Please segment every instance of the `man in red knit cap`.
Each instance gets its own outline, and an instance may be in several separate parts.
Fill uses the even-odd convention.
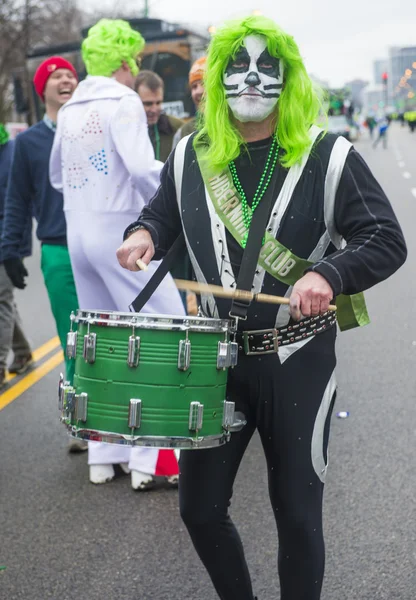
[[[42,120],[17,136],[14,150],[5,202],[4,220],[1,244],[4,266],[9,277],[15,287],[22,289],[26,286],[25,279],[28,275],[22,259],[22,243],[28,223],[34,214],[37,221],[37,236],[41,243],[41,266],[61,345],[65,349],[70,313],[78,308],[78,303],[67,246],[66,225],[63,209],[63,195],[50,186],[49,175],[49,160],[55,133],[58,111],[71,97],[78,83],[77,73],[73,65],[61,56],[53,56],[42,62],[35,73],[33,81],[36,92],[45,104],[45,114]],[[74,365],[73,361],[67,361],[67,379],[72,382]],[[77,441],[70,443],[70,450],[86,449]]]

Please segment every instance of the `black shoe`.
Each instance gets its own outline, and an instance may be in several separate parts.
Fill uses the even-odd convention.
[[[27,371],[31,366],[33,362],[33,358],[32,354],[24,356],[15,358],[9,368],[9,372],[12,373],[21,374]]]

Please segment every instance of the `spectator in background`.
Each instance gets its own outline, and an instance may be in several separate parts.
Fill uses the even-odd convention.
[[[174,135],[185,122],[175,117],[164,114],[162,108],[164,97],[164,85],[163,81],[159,75],[149,70],[143,70],[138,75],[135,82],[135,89],[142,101],[147,119],[149,135],[155,154],[155,159],[165,162],[170,154]]]
[[[68,231],[68,243],[81,307],[114,311],[127,311],[130,303],[156,270],[156,264],[138,277],[121,269],[116,258],[120,230],[126,228],[134,214],[146,205],[159,186],[162,163],[155,160],[154,153],[149,139],[146,117],[141,100],[133,88],[138,71],[138,57],[145,44],[143,37],[124,20],[103,19],[90,28],[82,44],[82,55],[88,76],[79,86],[70,102],[60,111],[57,131],[50,159],[50,179],[53,186],[64,193],[64,207]],[[143,448],[89,441],[88,461],[90,483],[103,484],[115,477],[114,464],[119,464],[126,473],[131,472],[131,485],[134,490],[148,490],[155,486],[154,476],[166,476],[170,484],[177,485],[178,467],[173,450],[160,451],[156,448]],[[167,276],[141,311],[154,314],[184,314],[180,296],[170,276]]]
[[[389,126],[389,122],[387,118],[384,116],[379,120],[377,124],[378,130],[378,136],[374,142],[373,143],[373,148],[376,148],[381,140],[382,140],[383,144],[383,148],[386,149],[387,147],[387,131]]]
[[[143,70],[138,75],[135,82],[135,88],[141,99],[146,113],[149,135],[151,141],[154,149],[156,159],[165,163],[172,149],[174,134],[180,129],[184,122],[177,118],[167,115],[162,112],[162,107],[164,95],[164,85],[163,81],[158,74],[148,70]],[[172,277],[183,279],[192,279],[192,270],[190,261],[186,251],[183,256],[171,270]],[[185,307],[189,315],[196,315],[198,311],[197,302],[195,294],[191,292],[179,292]]]
[[[371,140],[373,137],[373,132],[376,126],[376,119],[372,116],[368,116],[366,122],[366,124],[368,128]]]
[[[5,384],[8,353],[13,349],[14,357],[13,362],[9,368],[9,373],[23,373],[29,368],[33,361],[30,345],[22,329],[20,318],[14,299],[13,285],[5,270],[2,260],[1,247],[0,250],[0,389]],[[7,186],[8,177],[12,160],[13,142],[9,140],[9,136],[3,124],[0,124],[0,236],[2,228],[4,211],[4,202]],[[27,256],[31,254],[31,220],[29,216],[20,248],[20,256]]]
[[[65,216],[63,210],[63,198],[61,193],[54,190],[49,182],[49,160],[55,134],[58,111],[71,97],[78,83],[77,74],[72,64],[60,56],[53,56],[42,62],[35,73],[33,81],[36,92],[45,104],[45,114],[43,120],[18,135],[14,143],[14,150],[5,204],[5,211],[1,245],[5,269],[15,287],[22,289],[26,286],[25,279],[28,273],[22,261],[21,246],[26,230],[28,221],[34,215],[37,222],[37,236],[41,243],[41,267],[62,348],[66,348],[66,338],[70,323],[69,317],[71,312],[77,310],[78,304],[75,286],[67,244]],[[68,381],[72,382],[74,373],[74,362],[66,359],[66,376]],[[86,445],[76,440],[71,440],[69,448],[71,452],[86,449]]]
[[[192,99],[195,105],[197,113],[195,117],[186,122],[177,132],[174,137],[173,143],[173,147],[176,147],[177,143],[184,137],[192,133],[196,130],[199,109],[204,92],[204,85],[203,81],[206,69],[206,57],[204,56],[195,61],[192,66],[189,75],[189,87],[190,85]]]

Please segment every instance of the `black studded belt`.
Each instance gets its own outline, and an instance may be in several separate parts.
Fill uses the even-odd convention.
[[[299,322],[288,325],[280,329],[275,329],[256,330],[237,332],[236,339],[240,350],[247,355],[256,355],[277,353],[279,347],[300,341],[306,338],[314,336],[327,330],[336,324],[336,311],[329,311],[319,316],[306,318]]]

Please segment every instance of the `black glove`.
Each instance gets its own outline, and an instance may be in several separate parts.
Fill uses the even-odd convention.
[[[28,272],[25,267],[21,258],[11,258],[4,260],[4,265],[6,272],[14,286],[20,289],[23,289],[27,286],[24,280],[24,277],[28,276]]]

